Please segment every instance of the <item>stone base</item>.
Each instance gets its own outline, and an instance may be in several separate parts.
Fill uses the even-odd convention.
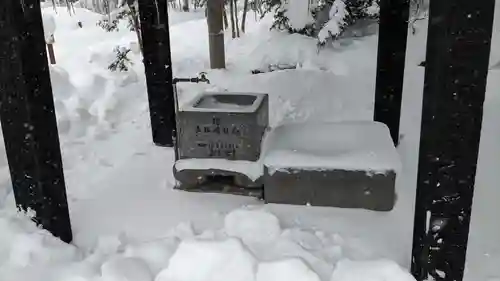
[[[262,198],[263,189],[262,180],[253,181],[247,175],[232,171],[226,171],[218,169],[203,169],[198,170],[194,169],[188,169],[177,171],[174,167],[174,176],[178,182],[176,189],[193,192],[216,193],[251,196],[259,198]]]
[[[369,174],[364,171],[326,170],[322,171],[291,169],[285,171],[279,170],[270,175],[266,166],[264,178],[264,198],[267,203],[320,206],[344,208],[352,208],[365,209],[377,211],[388,211],[392,210],[395,204],[396,197],[395,190],[395,182],[396,174],[391,171],[385,174]]]

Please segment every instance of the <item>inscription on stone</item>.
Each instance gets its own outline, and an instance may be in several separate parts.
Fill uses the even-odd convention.
[[[260,154],[260,147],[261,141],[268,124],[268,97],[264,94],[250,94],[246,93],[241,95],[231,94],[207,93],[200,96],[200,98],[193,100],[192,105],[185,110],[179,111],[177,119],[179,134],[179,159],[194,158],[218,158],[234,160],[258,161]],[[198,105],[200,100],[208,98],[213,98],[219,100],[227,101],[229,95],[233,103],[239,106],[235,109],[227,109],[221,108],[221,111],[215,111],[213,107],[206,108]],[[249,96],[251,97],[251,102],[244,103]],[[247,111],[246,106],[254,108]]]
[[[232,142],[226,138],[226,140],[217,137],[222,135],[227,136],[241,137],[248,133],[243,129],[244,125],[240,124],[239,125],[221,126],[221,122],[220,118],[213,118],[211,124],[200,124],[196,125],[195,133],[197,136],[202,135],[209,135],[208,140],[209,141],[201,141],[197,143],[197,147],[208,149],[208,157],[228,157],[230,158],[236,155],[236,151],[241,147],[240,141]],[[232,139],[237,140],[239,139],[233,138],[229,138]]]

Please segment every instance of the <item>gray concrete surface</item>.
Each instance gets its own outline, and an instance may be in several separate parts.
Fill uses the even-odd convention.
[[[266,166],[264,177],[264,200],[269,203],[300,205],[323,206],[345,208],[357,208],[378,211],[389,211],[393,209],[396,200],[395,187],[395,181],[396,175],[393,171],[386,174],[379,174],[371,175],[363,171],[328,170],[324,171],[291,170],[285,171],[277,171],[271,175]]]
[[[231,160],[238,160],[255,161],[259,159],[261,151],[261,142],[269,122],[269,104],[267,94],[243,93],[204,93],[177,114],[179,159],[196,158],[221,158]]]

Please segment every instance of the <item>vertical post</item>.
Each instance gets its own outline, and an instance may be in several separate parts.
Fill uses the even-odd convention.
[[[40,5],[39,0],[4,0],[0,12],[0,91],[1,95],[0,114],[4,140],[16,202],[19,207],[24,210],[30,209],[36,212],[34,220],[56,236],[67,242],[72,241],[72,234],[68,209],[60,148],[45,44]]]
[[[431,275],[435,280],[448,280],[459,281],[463,279],[469,228],[482,121],[482,116],[488,70],[495,0],[467,1],[436,1],[430,2],[430,15],[428,35],[419,160],[412,260],[412,272],[418,280],[429,280]]]
[[[55,55],[53,43],[48,43],[47,45],[47,49],[48,51],[50,64],[54,65],[55,63],[56,65],[56,60]]]
[[[386,124],[390,131],[393,141],[397,145],[399,141],[399,131],[403,86],[408,29],[409,11],[409,0],[380,0],[380,13],[377,64],[374,120]]]
[[[170,44],[169,32],[168,9],[167,0],[139,0],[139,10],[143,47],[143,60],[145,68],[147,86],[150,112],[153,141],[156,145],[170,147],[174,147],[176,136],[175,107],[174,92],[172,82],[172,68]]]
[[[207,20],[209,39],[209,45],[210,63],[212,69],[218,69],[225,68],[225,59],[224,36],[223,16],[224,4],[224,0],[207,0]]]

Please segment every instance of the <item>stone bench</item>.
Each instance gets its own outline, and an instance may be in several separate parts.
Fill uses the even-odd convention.
[[[394,206],[396,197],[395,188],[395,182],[396,174],[400,167],[398,154],[390,136],[388,128],[384,124],[368,121],[349,121],[351,122],[289,124],[278,127],[267,136],[264,143],[265,151],[263,155],[264,173],[264,198],[267,203],[273,203],[351,208],[359,208],[380,211],[390,211]]]

